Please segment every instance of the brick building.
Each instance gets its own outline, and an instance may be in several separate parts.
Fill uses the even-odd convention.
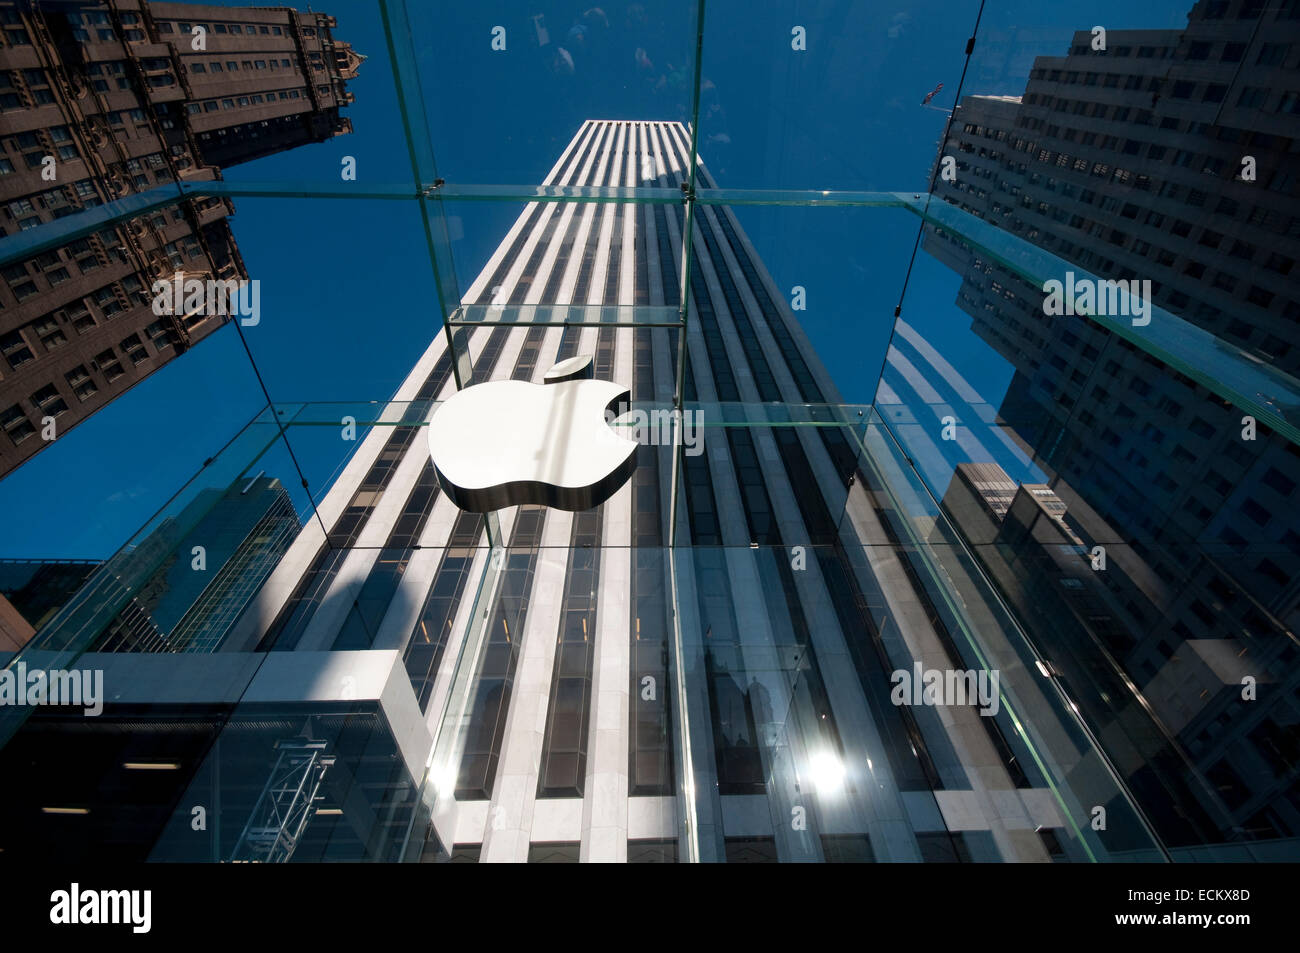
[[[234,206],[228,198],[199,197],[91,234],[58,248],[18,258],[24,231],[85,209],[177,182],[220,179],[221,168],[352,131],[340,110],[354,99],[345,87],[363,58],[333,38],[334,17],[284,8],[242,8],[124,0],[38,5],[10,0],[0,9],[0,253],[0,364],[0,477],[45,447],[43,420],[53,416],[57,436],[220,327],[229,317],[204,313],[157,316],[151,308],[151,284],[182,270],[187,276],[225,280],[248,277],[228,223]]]

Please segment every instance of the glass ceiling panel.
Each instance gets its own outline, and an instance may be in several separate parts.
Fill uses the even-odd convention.
[[[408,23],[440,177],[454,184],[542,183],[578,128],[590,119],[623,119],[689,122],[695,60],[697,3],[686,0],[604,7],[568,2],[539,9],[535,4],[497,1],[468,5],[406,4]]]
[[[327,10],[336,46],[305,49],[306,87],[205,96],[237,76],[261,87],[289,61],[265,51],[225,55],[235,31],[206,22],[211,47],[171,59],[105,52],[68,81],[90,119],[35,126],[60,89],[41,69],[0,69],[0,189],[16,189],[51,149],[58,177],[4,196],[0,254],[7,290],[0,386],[39,356],[58,392],[13,391],[0,441],[34,441],[48,409],[59,435],[0,482],[1,558],[106,561],[28,646],[65,665],[85,651],[128,651],[103,640],[129,604],[151,607],[150,639],[190,652],[171,567],[218,498],[266,481],[301,545],[279,565],[307,571],[241,623],[239,652],[400,647],[431,749],[384,779],[371,807],[393,812],[374,856],[412,856],[404,829],[491,795],[517,662],[558,672],[538,796],[582,797],[593,671],[596,564],[606,604],[627,608],[633,663],[665,688],[650,710],[633,706],[632,788],[676,803],[679,859],[911,859],[1160,860],[1206,845],[1261,853],[1298,835],[1293,738],[1300,417],[1295,341],[1294,91],[1295,42],[1263,28],[1295,14],[1256,3],[982,0],[757,5],[729,0],[604,5],[337,0]],[[457,389],[492,377],[536,380],[548,362],[593,352],[601,376],[638,384],[615,430],[642,442],[629,491],[584,514],[517,505],[479,518],[455,510],[427,457],[425,426]],[[889,673],[932,659],[1003,675],[996,716],[964,722],[886,702]],[[116,333],[174,273],[253,280],[252,310],[217,328],[202,311]],[[723,815],[760,793],[781,819],[808,794],[813,832],[724,838]],[[964,835],[948,823],[982,784],[1021,797],[1038,837],[1011,835],[999,817]],[[244,752],[205,761],[193,783],[250,786],[265,770],[260,736]],[[353,859],[367,833],[330,819],[305,838],[303,857]],[[551,658],[522,639],[529,603],[567,619]],[[212,856],[247,860],[245,789]],[[833,835],[868,823],[877,793],[916,829]],[[349,741],[390,759],[387,722],[375,716]],[[239,714],[269,726],[310,711],[248,703]],[[347,89],[317,86],[314,56],[334,57]],[[1261,719],[1235,704],[1242,677],[1259,680]],[[421,596],[446,555],[459,589]],[[153,113],[108,107],[154,89]],[[128,372],[141,378],[129,392],[94,395]],[[294,101],[316,106],[318,125],[301,125]],[[27,716],[7,709],[0,742]],[[1108,830],[1089,826],[1097,805],[1111,812]],[[0,54],[26,56],[11,29]],[[156,857],[192,855],[164,838]]]
[[[923,188],[934,160],[932,142],[941,135],[959,85],[970,39],[982,5],[974,0],[914,0],[882,6],[863,0],[811,8],[789,3],[756,5],[740,0],[707,3],[700,111],[700,151],[719,184],[726,187],[853,190]]]

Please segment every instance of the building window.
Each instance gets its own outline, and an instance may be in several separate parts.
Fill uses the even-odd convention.
[[[1282,65],[1290,48],[1290,44],[1282,43],[1264,43],[1256,60],[1257,65],[1266,66],[1275,66]]]
[[[34,359],[32,351],[28,348],[24,339],[19,331],[16,330],[0,337],[0,350],[11,368],[16,370],[24,364]]]
[[[72,321],[74,329],[78,334],[83,334],[93,329],[96,325],[96,321],[82,303],[78,302],[76,304],[81,310],[75,314],[68,315]]]
[[[1267,262],[1266,267],[1283,275],[1288,275],[1294,264],[1294,260],[1280,253],[1273,253]]]
[[[120,345],[122,349],[134,364],[138,365],[148,359],[148,354],[143,344],[138,336],[133,334],[124,339]]]
[[[530,844],[528,852],[528,863],[579,863],[580,842],[556,842],[554,843],[538,843]]]
[[[1261,108],[1266,99],[1268,91],[1265,87],[1245,87],[1239,95],[1237,105],[1244,108]]]
[[[66,403],[60,395],[55,385],[49,384],[39,390],[31,396],[31,402],[36,406],[43,416],[52,416],[57,417],[68,409]]]
[[[95,394],[98,389],[84,365],[80,365],[65,374],[65,378],[75,394],[80,401],[85,401]]]
[[[727,863],[775,863],[779,861],[774,837],[726,837],[724,841],[725,858]]]
[[[1270,467],[1264,476],[1262,482],[1283,496],[1288,496],[1296,489],[1296,483],[1277,469]]]
[[[1272,292],[1258,286],[1252,286],[1249,291],[1247,297],[1249,302],[1263,308],[1267,308],[1275,296]]]
[[[1242,513],[1260,526],[1267,526],[1272,518],[1272,514],[1268,510],[1253,499],[1247,499],[1241,506]]]
[[[122,376],[125,372],[114,351],[110,349],[96,355],[94,362],[107,381],[111,382]]]
[[[35,433],[35,428],[31,423],[18,405],[13,405],[0,413],[0,426],[15,445]]]

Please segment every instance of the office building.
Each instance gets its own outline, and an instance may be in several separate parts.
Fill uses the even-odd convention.
[[[1066,710],[1034,688],[1033,712],[1050,736],[1051,763],[1028,756],[1005,707],[982,717],[973,701],[942,707],[892,701],[896,673],[967,668],[961,622],[929,583],[909,529],[862,449],[864,421],[835,426],[703,426],[701,454],[683,454],[676,548],[668,548],[673,448],[644,438],[634,475],[605,504],[585,513],[518,505],[485,517],[459,509],[440,491],[420,422],[457,388],[445,334],[436,336],[389,403],[391,425],[372,428],[214,654],[87,651],[76,665],[100,667],[119,693],[99,719],[35,710],[0,756],[36,758],[58,781],[5,794],[3,840],[13,854],[86,832],[68,850],[153,859],[559,861],[1038,861],[1142,849],[1141,827],[1118,824],[1114,841],[1078,830],[1088,808],[1068,793],[1066,814],[1044,771],[1068,771],[1120,816],[1127,808],[1084,738],[1060,724]],[[557,360],[589,353],[597,377],[628,386],[634,408],[670,407],[676,378],[684,209],[681,204],[529,202],[465,294],[455,329],[473,362],[471,381],[541,381]],[[696,206],[685,390],[687,408],[839,403],[838,393],[730,209]],[[687,174],[688,132],[680,123],[594,120],[582,124],[545,184],[680,187]],[[665,317],[660,327],[623,327],[598,316],[637,304]],[[221,825],[197,833],[175,804],[220,804]],[[121,785],[132,793],[129,825],[112,825],[122,807],[95,794]],[[110,751],[77,771],[60,766],[98,746]],[[143,772],[125,766],[162,759],[174,769]],[[126,718],[134,725],[128,751],[114,730]],[[87,814],[41,812],[72,803]],[[177,701],[199,715],[176,718]]]
[[[204,490],[177,516],[167,518],[149,537],[129,554],[131,575],[147,580],[135,588],[132,598],[94,643],[95,652],[214,652],[255,592],[276,565],[301,526],[291,500],[277,479],[260,475],[222,491]]]
[[[1242,411],[1094,320],[1044,314],[1044,290],[945,232],[929,229],[924,248],[963,276],[957,304],[971,316],[973,330],[1017,370],[998,411],[996,427],[1027,449],[1043,475],[1011,482],[1044,482],[1063,506],[1085,570],[1096,546],[1105,551],[1105,571],[1083,573],[1079,591],[1062,592],[1044,548],[1009,567],[994,546],[981,551],[1006,592],[1020,591],[1026,619],[1035,616],[1027,592],[1038,586],[1041,613],[1063,601],[1091,600],[1090,608],[1067,614],[1075,645],[1094,646],[1077,659],[1075,686],[1094,727],[1129,725],[1107,748],[1146,804],[1165,844],[1280,842],[1300,835],[1300,804],[1292,762],[1277,757],[1295,725],[1295,628],[1300,612],[1300,537],[1295,516],[1300,457],[1290,441],[1260,425],[1253,435]],[[1149,281],[1154,304],[1213,335],[1205,349],[1244,352],[1244,358],[1296,375],[1295,327],[1300,314],[1293,268],[1300,251],[1300,201],[1293,154],[1300,137],[1300,105],[1281,77],[1295,72],[1300,22],[1291,6],[1202,1],[1191,9],[1185,31],[1108,31],[1105,51],[1094,50],[1091,32],[1076,33],[1066,55],[1037,58],[1023,97],[966,96],[957,111],[939,155],[956,158],[956,181],[936,179],[936,195],[1062,258],[1090,278]],[[979,496],[960,467],[951,484],[935,479],[946,505]],[[1247,675],[1259,685],[1255,704],[1243,704],[1240,686]],[[1038,627],[1044,646],[1058,642],[1040,612]],[[990,427],[977,413],[966,415],[976,431]]]
[[[77,591],[100,562],[92,560],[33,560],[1,559],[0,564],[0,651],[15,652],[22,648],[36,631],[50,619]]]
[[[124,0],[70,4],[35,4],[6,1],[0,7],[0,243],[22,242],[24,233],[70,214],[175,183],[219,179],[223,168],[351,131],[340,110],[353,100],[346,87],[362,59],[345,43],[333,39],[334,17],[282,7],[230,7]],[[219,281],[249,278],[226,219],[235,210],[229,198],[199,197],[103,229],[5,266],[0,295],[0,477],[93,412],[216,330],[229,316],[204,309],[158,315],[152,307],[154,282],[175,276]]]

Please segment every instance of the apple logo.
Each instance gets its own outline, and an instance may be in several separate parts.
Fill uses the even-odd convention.
[[[462,510],[486,512],[513,505],[538,504],[570,511],[588,510],[607,500],[626,482],[635,469],[637,443],[617,435],[606,423],[605,411],[630,397],[629,389],[607,381],[594,380],[592,357],[587,354],[559,362],[544,375],[544,384],[510,380],[485,382],[467,387],[446,400],[434,414],[427,428],[431,460],[444,493]]]

